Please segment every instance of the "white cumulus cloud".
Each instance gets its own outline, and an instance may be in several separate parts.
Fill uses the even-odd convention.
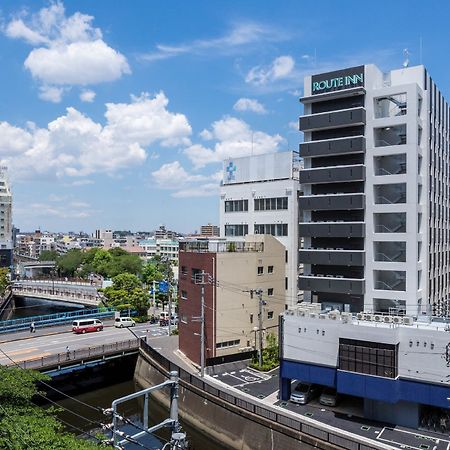
[[[94,91],[86,89],[85,89],[80,93],[80,97],[79,95],[81,101],[90,103],[93,102],[96,96],[96,94]]]
[[[267,112],[264,105],[259,102],[258,100],[254,99],[245,98],[241,98],[236,101],[236,102],[233,107],[234,110],[243,112],[248,111],[250,111],[259,114],[266,114]]]
[[[4,29],[5,34],[12,39],[21,39],[34,46],[24,62],[25,68],[45,87],[39,97],[45,100],[56,102],[58,98],[56,87],[78,85],[84,86],[99,83],[117,80],[123,75],[131,72],[126,57],[116,50],[107,45],[103,38],[101,30],[92,26],[94,17],[78,12],[67,18],[63,2],[56,2],[30,16],[23,13],[9,22]],[[59,91],[59,101],[64,91]]]
[[[207,164],[220,162],[227,158],[261,154],[275,152],[279,150],[284,140],[279,134],[271,135],[261,131],[253,130],[245,121],[232,117],[226,117],[213,123],[211,129],[202,134],[215,141],[214,145],[210,148],[197,144],[191,145],[184,150],[185,154],[191,161],[195,168],[200,168],[206,166]]]
[[[294,59],[288,55],[276,57],[269,66],[255,66],[246,74],[245,81],[248,83],[256,85],[263,85],[282,79],[286,78],[293,72],[295,65]]]
[[[182,114],[170,112],[167,108],[168,98],[161,92],[152,97],[145,93],[131,99],[130,103],[107,103],[105,112],[106,124],[99,123],[72,107],[67,108],[66,113],[52,121],[44,128],[39,128],[30,123],[27,129],[16,127],[6,122],[0,122],[0,163],[10,166],[12,175],[17,178],[32,178],[37,175],[72,176],[83,177],[96,173],[114,174],[123,169],[142,164],[146,160],[148,147],[153,144],[167,146],[190,143],[189,137],[192,131],[187,118]]]

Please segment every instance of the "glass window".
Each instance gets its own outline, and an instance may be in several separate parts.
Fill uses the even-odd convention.
[[[276,197],[276,198],[254,199],[254,210],[257,211],[282,210],[288,209],[288,197]]]
[[[268,311],[267,315],[267,319],[273,319],[274,313],[273,311]]]
[[[269,296],[273,296],[274,290],[273,288],[268,288],[267,295]]]
[[[262,275],[264,271],[263,267],[262,266],[258,266],[257,271],[258,275]]]
[[[248,225],[244,224],[237,224],[235,225],[225,225],[225,236],[244,236],[248,234]]]
[[[268,273],[273,273],[274,269],[274,266],[268,266]]]

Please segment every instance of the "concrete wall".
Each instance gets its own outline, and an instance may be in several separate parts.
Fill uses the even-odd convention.
[[[296,450],[300,449],[305,450],[319,449],[328,450],[342,448],[303,434],[297,431],[250,413],[201,390],[185,383],[180,383],[179,399],[180,417],[183,421],[211,439],[211,448],[214,448],[214,443],[219,443],[232,449],[241,450]],[[135,371],[135,380],[142,389],[161,383],[167,378],[146,359],[140,354]],[[169,402],[167,391],[154,392],[154,398],[158,403],[162,403],[168,410]]]

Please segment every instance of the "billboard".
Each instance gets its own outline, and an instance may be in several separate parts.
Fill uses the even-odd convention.
[[[282,152],[237,158],[230,158],[223,161],[223,185],[260,181],[292,178],[293,164],[293,152]]]

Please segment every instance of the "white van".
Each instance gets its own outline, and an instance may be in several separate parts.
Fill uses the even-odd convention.
[[[130,327],[134,327],[135,325],[135,321],[130,317],[119,317],[115,319],[115,321],[114,326],[118,328]]]
[[[103,324],[100,320],[96,319],[86,319],[82,320],[77,320],[72,323],[72,331],[77,334],[83,333],[81,334],[83,334],[87,332],[102,331],[103,329]]]

